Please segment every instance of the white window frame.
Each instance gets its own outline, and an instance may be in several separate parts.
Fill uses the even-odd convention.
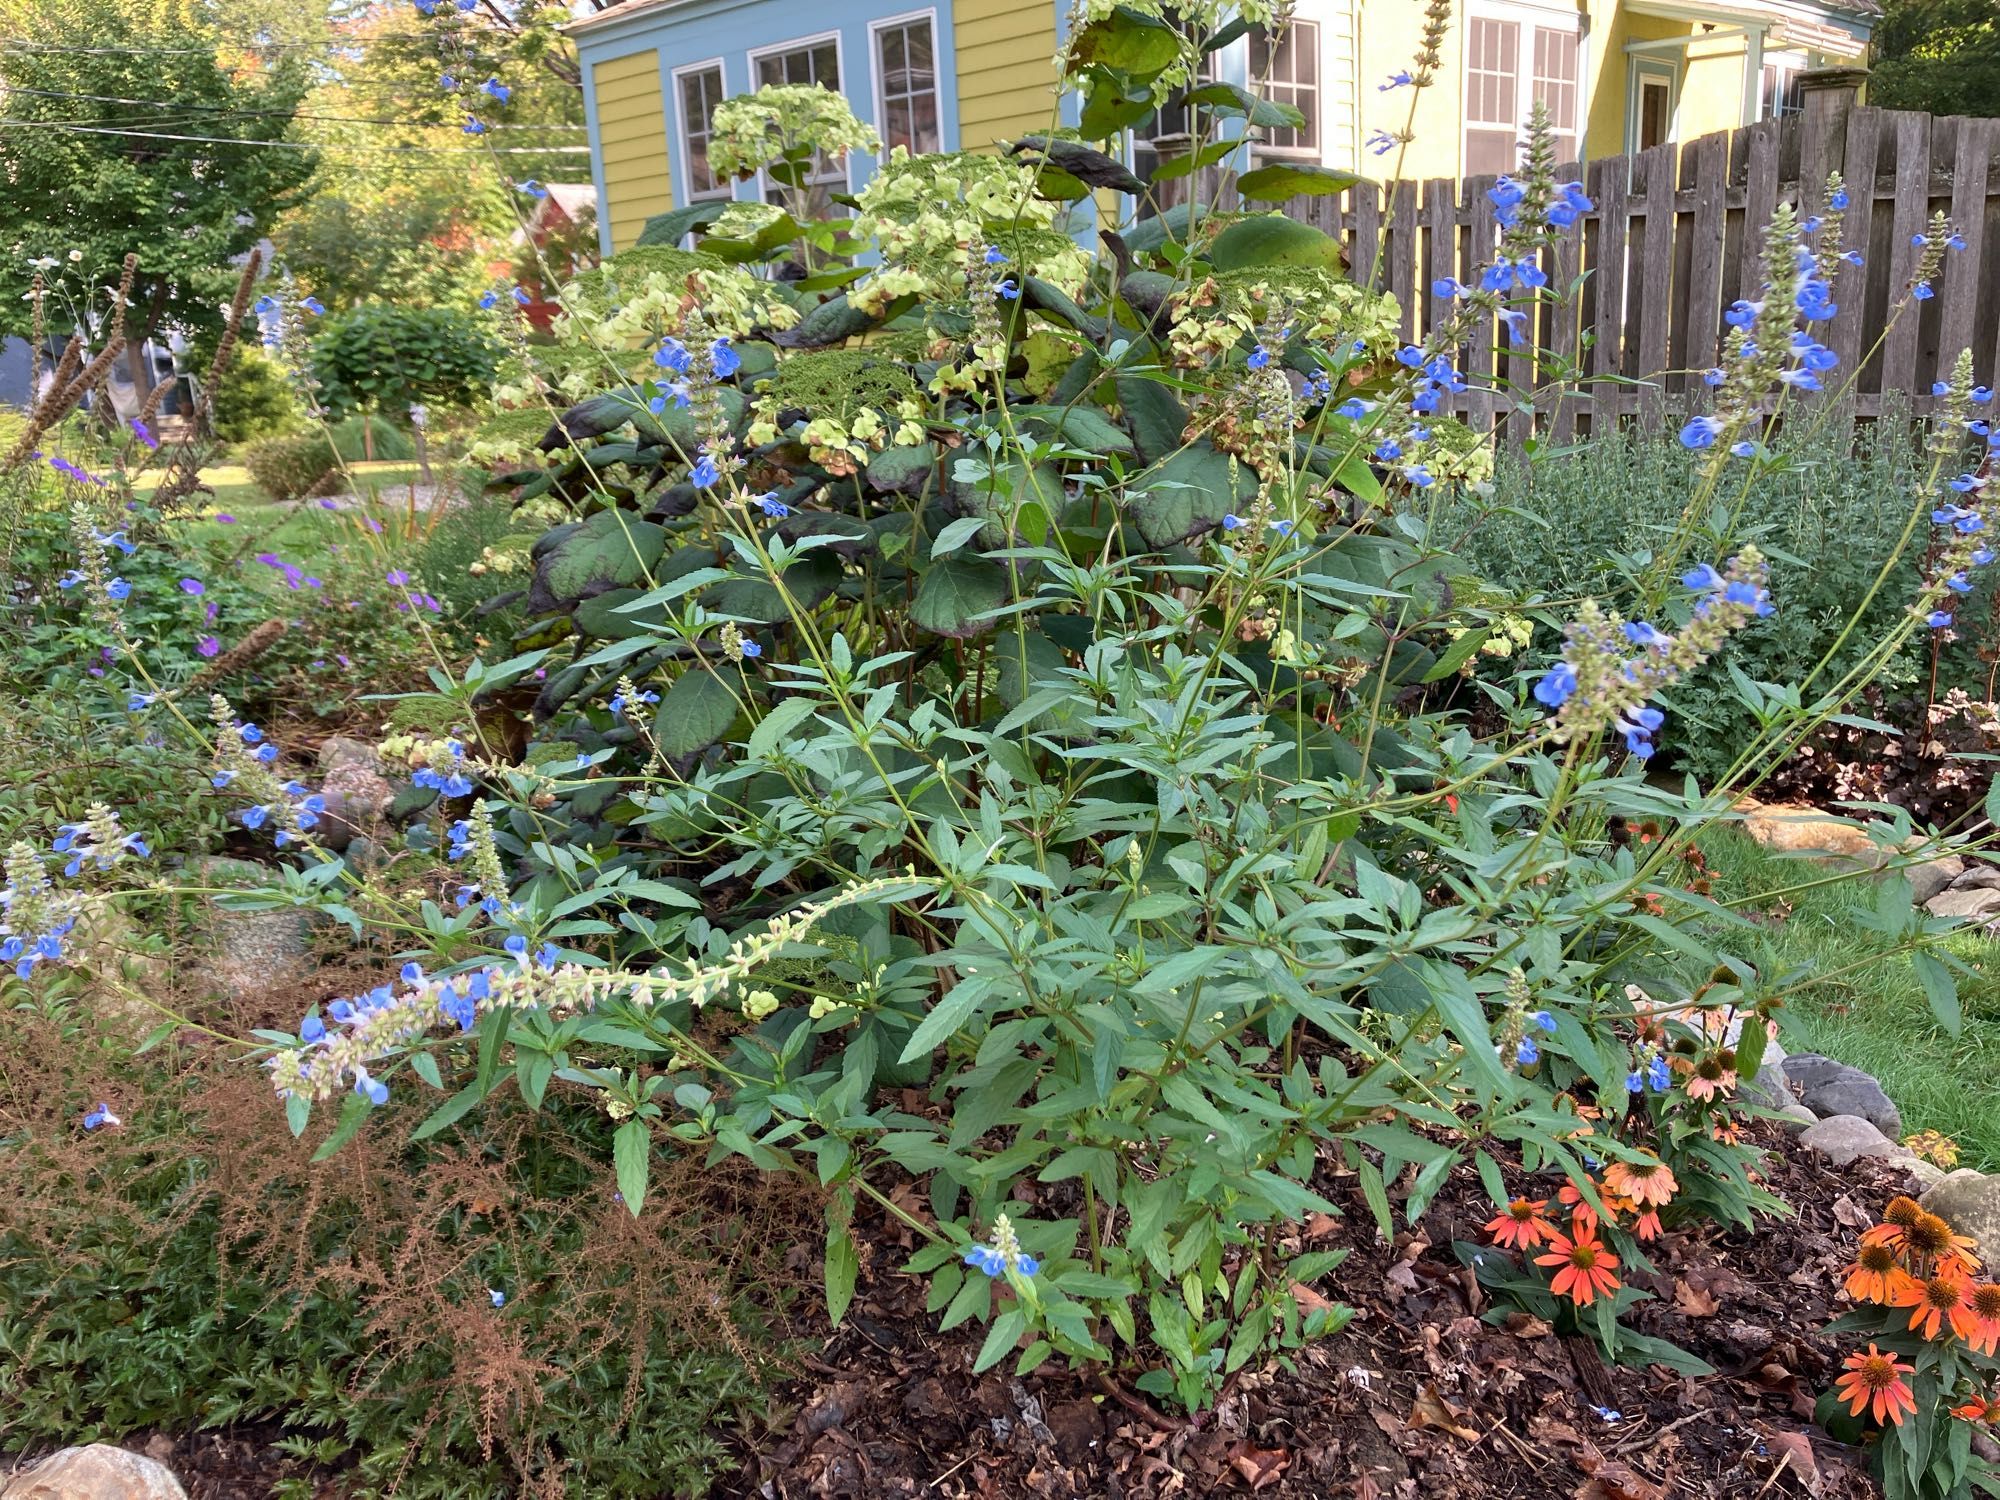
[[[1665,141],[1669,143],[1679,140],[1678,121],[1682,70],[1672,58],[1634,54],[1629,60],[1628,87],[1628,114],[1625,133],[1625,152],[1629,155],[1639,152],[1643,113],[1642,88],[1646,82],[1664,82],[1667,90],[1667,130]]]
[[[1803,49],[1763,50],[1760,60],[1758,84],[1758,116],[1759,120],[1788,118],[1792,116],[1765,113],[1765,96],[1762,73],[1767,69],[1779,75],[1781,89],[1787,79],[1795,88],[1798,76],[1809,69],[1810,61]],[[1790,113],[1803,113],[1801,108]]]
[[[1497,128],[1497,122],[1472,121],[1470,113],[1470,33],[1472,20],[1479,19],[1511,23],[1517,26],[1515,69],[1516,106],[1520,117],[1515,123],[1518,139],[1525,139],[1528,118],[1534,102],[1535,62],[1535,28],[1567,31],[1575,37],[1577,66],[1576,89],[1576,117],[1572,130],[1578,159],[1583,155],[1588,122],[1589,45],[1592,33],[1584,28],[1576,8],[1535,4],[1528,0],[1467,0],[1463,21],[1466,39],[1459,71],[1459,150],[1461,165],[1466,163],[1466,131],[1476,123],[1485,128]]]
[[[834,29],[788,39],[782,42],[749,50],[746,54],[749,81],[752,92],[760,87],[758,63],[761,59],[775,55],[811,49],[829,41],[833,43],[840,87],[832,91],[844,95],[850,76],[841,31]],[[851,153],[841,159],[839,178],[829,175],[822,180],[809,180],[809,186],[823,186],[842,192],[851,192]],[[768,175],[760,170],[758,177],[759,201],[770,202]]]
[[[1280,146],[1261,139],[1253,145],[1255,156],[1315,162],[1323,160],[1325,145],[1325,105],[1327,90],[1324,48],[1325,40],[1321,21],[1316,16],[1295,16],[1285,28],[1284,44],[1293,45],[1298,26],[1310,27],[1312,37],[1311,54],[1316,80],[1310,87],[1314,103],[1314,112],[1311,122],[1315,143],[1310,146]],[[1276,97],[1265,92],[1265,80],[1256,73],[1253,61],[1254,51],[1250,44],[1255,38],[1245,37],[1246,86],[1261,97]],[[1307,86],[1284,81],[1281,86],[1294,93]]]
[[[881,18],[869,22],[868,34],[876,129],[883,141],[883,152],[885,159],[891,147],[887,137],[887,108],[886,81],[882,69],[881,32],[910,25],[920,21],[927,23],[930,31],[932,56],[932,93],[937,105],[938,150],[945,150],[946,113],[943,100],[941,43],[937,9],[930,7]]]
[[[734,197],[734,183],[726,180],[714,189],[695,190],[692,180],[692,162],[689,147],[690,133],[681,83],[683,76],[714,71],[722,80],[722,99],[728,99],[725,58],[719,56],[677,67],[671,70],[670,77],[680,149],[678,155],[684,203],[727,201]]]

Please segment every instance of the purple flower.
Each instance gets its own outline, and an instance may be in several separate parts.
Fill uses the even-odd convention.
[[[233,515],[225,513],[219,513],[212,518],[218,524],[230,525],[237,524],[236,519]]]
[[[409,575],[405,570],[396,569],[386,573],[386,580],[389,584],[399,587],[405,586],[410,582]]]
[[[196,647],[198,654],[205,658],[212,658],[219,653],[221,646],[218,638],[212,635],[204,635],[198,641]]]
[[[205,586],[199,580],[192,578],[182,578],[179,585],[183,592],[192,596],[199,596],[205,593]]]
[[[130,423],[133,434],[142,444],[150,450],[157,450],[160,441],[153,435],[144,421],[135,417]]]

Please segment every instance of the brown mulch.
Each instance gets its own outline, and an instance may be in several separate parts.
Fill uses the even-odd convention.
[[[1860,1231],[1907,1182],[1901,1170],[1868,1160],[1834,1172],[1766,1125],[1764,1181],[1796,1214],[1748,1233],[1710,1228],[1669,1234],[1650,1249],[1658,1273],[1631,1278],[1657,1295],[1633,1311],[1631,1324],[1706,1359],[1719,1373],[1691,1381],[1662,1368],[1605,1367],[1592,1346],[1517,1312],[1499,1327],[1479,1318],[1492,1304],[1451,1251],[1453,1239],[1476,1241],[1491,1209],[1474,1173],[1454,1177],[1422,1222],[1423,1236],[1381,1242],[1352,1176],[1317,1184],[1343,1216],[1304,1225],[1307,1248],[1352,1252],[1318,1289],[1356,1308],[1348,1329],[1300,1352],[1290,1371],[1273,1364],[1233,1382],[1214,1410],[1187,1421],[1097,1372],[1066,1370],[1058,1359],[1019,1379],[1008,1361],[979,1377],[969,1373],[985,1327],[939,1334],[920,1279],[897,1271],[909,1252],[883,1221],[856,1226],[865,1243],[861,1290],[841,1329],[799,1327],[823,1345],[776,1401],[768,1428],[743,1439],[740,1472],[721,1482],[718,1494],[784,1500],[855,1497],[1133,1497],[1255,1494],[1292,1499],[1666,1500],[1673,1496],[1856,1499],[1877,1495],[1861,1452],[1832,1442],[1811,1423],[1814,1398],[1831,1383],[1845,1348],[1816,1332],[1844,1308],[1838,1284]]]

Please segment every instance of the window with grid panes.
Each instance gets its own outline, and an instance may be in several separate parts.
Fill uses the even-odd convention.
[[[939,108],[932,24],[928,15],[885,24],[874,31],[881,107],[880,131],[885,150],[901,145],[913,154],[940,150]]]

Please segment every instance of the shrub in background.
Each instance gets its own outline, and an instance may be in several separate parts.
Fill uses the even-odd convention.
[[[401,419],[413,403],[448,409],[468,407],[484,399],[499,363],[500,349],[484,325],[456,308],[413,308],[376,304],[331,317],[315,331],[310,359],[326,408],[336,416],[375,410]]]
[[[266,440],[252,445],[243,455],[243,462],[255,482],[278,500],[290,500],[318,494],[330,494],[347,487],[341,465],[361,462],[372,447],[375,460],[407,460],[415,456],[411,437],[383,417],[369,414],[352,416],[330,426]]]
[[[212,424],[216,437],[229,444],[247,444],[297,431],[305,420],[292,389],[279,369],[253,347],[240,347],[225,368],[213,397]]]

